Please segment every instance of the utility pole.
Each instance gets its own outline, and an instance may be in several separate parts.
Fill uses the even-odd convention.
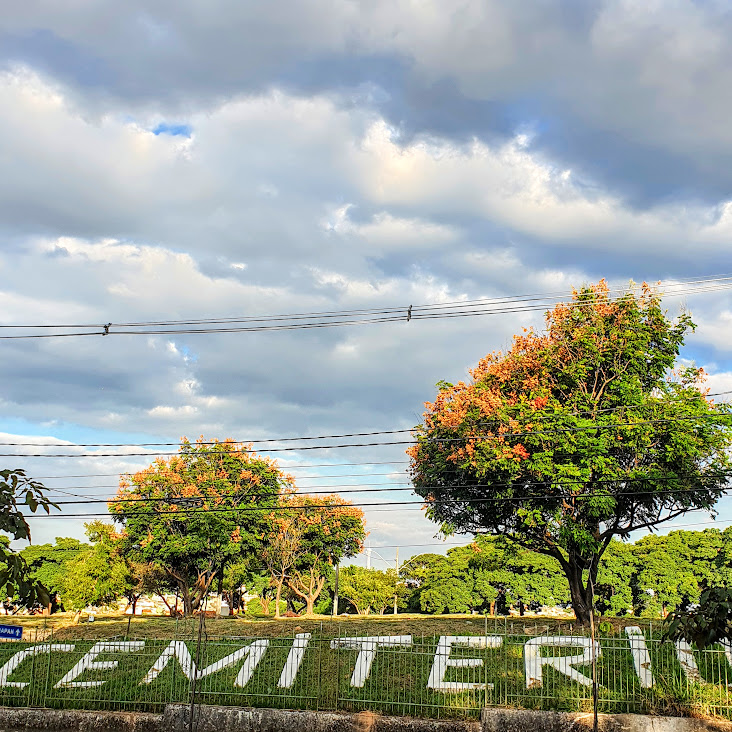
[[[371,558],[372,552],[371,547],[366,546],[366,567],[367,569],[371,569]]]
[[[394,615],[398,614],[397,602],[398,588],[399,563],[399,549],[397,545],[396,550],[396,556],[395,560],[396,576],[395,588],[394,603]]]
[[[332,617],[338,616],[339,588],[339,564],[336,564],[335,569],[335,575],[334,596],[332,608]]]

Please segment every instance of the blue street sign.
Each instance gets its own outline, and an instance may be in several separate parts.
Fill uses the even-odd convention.
[[[22,626],[8,625],[0,625],[0,638],[19,640],[22,638],[22,633],[23,629]]]

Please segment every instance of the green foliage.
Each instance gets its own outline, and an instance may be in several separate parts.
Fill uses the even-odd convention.
[[[339,590],[340,596],[352,603],[359,615],[367,615],[372,612],[383,614],[384,610],[392,603],[397,589],[397,576],[394,570],[383,571],[355,566],[347,566],[340,571]]]
[[[293,595],[305,603],[306,614],[312,614],[315,610],[315,604],[326,585],[333,578],[334,566],[343,559],[352,557],[360,552],[366,535],[362,511],[336,495],[311,497],[289,494],[284,496],[281,505],[291,508],[280,512],[272,519],[272,529],[264,555],[271,568],[275,584],[283,577]],[[278,561],[270,561],[272,552]]]
[[[577,291],[572,303],[559,305],[547,315],[547,332],[517,335],[509,352],[488,355],[472,372],[472,382],[441,386],[434,403],[427,405],[424,424],[418,427],[418,444],[410,450],[414,488],[426,500],[429,517],[441,524],[444,533],[492,533],[509,537],[520,546],[550,556],[560,564],[569,583],[574,609],[581,623],[588,620],[601,557],[614,537],[624,538],[638,528],[651,527],[693,509],[711,510],[725,488],[732,463],[728,450],[732,437],[730,407],[709,401],[700,388],[701,370],[674,367],[686,332],[694,326],[687,314],[672,322],[662,310],[658,295],[645,285],[639,294],[631,290],[613,300],[605,282]]]
[[[20,554],[27,564],[31,577],[42,585],[49,591],[52,601],[57,601],[57,596],[61,595],[66,571],[66,564],[90,549],[90,545],[73,538],[57,537],[54,544],[31,545],[23,549]]]
[[[691,609],[674,611],[668,616],[664,633],[664,639],[676,640],[683,639],[696,644],[698,648],[703,649],[713,645],[720,641],[729,641],[732,637],[732,589],[725,587],[711,587],[702,592],[697,608]]]
[[[0,531],[10,536],[12,540],[31,540],[30,528],[20,508],[26,508],[35,513],[39,508],[49,514],[51,507],[57,507],[44,494],[45,489],[42,484],[29,478],[23,469],[6,469],[0,471]],[[50,596],[46,588],[31,576],[26,562],[22,556],[11,549],[8,542],[0,542],[0,594],[4,597],[17,597],[24,605],[32,605],[38,603],[45,605],[50,602]]]
[[[604,614],[616,615],[632,614],[635,606],[633,589],[637,584],[636,574],[638,568],[634,546],[617,540],[612,540],[609,544],[600,561],[597,579],[595,584],[596,606],[599,611]]]
[[[167,461],[160,459],[122,484],[117,500],[109,506],[115,519],[124,525],[123,535],[128,556],[136,561],[159,564],[178,585],[187,615],[197,609],[216,576],[233,562],[261,553],[271,512],[288,480],[274,462],[251,453],[247,448],[229,441],[208,444],[202,440],[194,444],[184,440],[177,456]]]
[[[447,556],[429,555],[429,563],[423,563],[415,594],[419,594],[419,608],[428,613],[463,613],[477,610],[488,612],[501,594],[509,604],[536,602],[541,605],[551,605],[568,600],[567,582],[558,563],[551,558],[538,555],[531,551],[517,549],[496,537],[478,536],[473,544],[449,550]]]
[[[115,600],[131,591],[135,584],[130,565],[121,554],[119,544],[116,540],[113,525],[95,521],[85,525],[87,536],[94,542],[93,546],[78,553],[71,559],[64,563],[60,590],[60,594],[65,606],[75,610],[81,610],[90,605],[103,606],[112,604]]]
[[[702,531],[674,531],[665,536],[650,535],[640,539],[632,546],[637,569],[634,580],[636,607],[640,614],[651,617],[657,617],[664,607],[673,608],[684,602],[698,602],[703,588],[717,582],[722,536],[716,528]]]
[[[426,575],[425,580],[420,592],[420,606],[423,611],[435,614],[448,613],[466,613],[471,611],[479,601],[475,589],[475,579],[470,567],[470,557],[463,552],[453,549],[448,552],[448,556],[433,563]]]

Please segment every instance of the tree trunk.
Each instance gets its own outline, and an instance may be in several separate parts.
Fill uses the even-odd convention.
[[[280,608],[281,594],[284,581],[284,575],[276,583],[275,609],[274,618],[277,619],[281,618],[280,612]]]
[[[326,579],[324,576],[317,578],[315,574],[315,569],[311,568],[306,581],[300,573],[296,574],[293,581],[288,581],[288,585],[306,604],[306,614],[311,616],[314,612],[314,604],[317,600],[323,588]],[[296,582],[301,586],[297,587]]]
[[[165,605],[168,610],[170,616],[174,616],[174,609],[167,601],[163,593],[159,591],[155,593],[162,601]],[[177,601],[177,597],[176,595],[176,599]]]
[[[192,616],[194,608],[193,605],[193,597],[192,599],[187,583],[179,583],[181,597],[183,601],[184,611],[184,616]]]
[[[590,622],[590,617],[593,606],[593,583],[588,580],[586,585],[583,583],[582,570],[578,565],[570,560],[566,573],[570,589],[572,606],[576,616],[578,624],[582,626],[587,626]]]

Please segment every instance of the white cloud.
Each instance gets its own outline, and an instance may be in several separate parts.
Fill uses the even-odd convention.
[[[464,92],[479,98],[516,100],[539,87],[578,119],[596,120],[631,141],[706,160],[715,146],[722,158],[728,151],[729,126],[718,126],[729,95],[719,94],[697,129],[689,121],[727,77],[721,35],[700,9],[680,0],[663,20],[661,3],[640,9],[609,1],[577,37],[553,15],[551,3],[537,16],[520,4],[380,2],[340,5],[324,14],[320,0],[296,1],[288,14],[270,5],[256,10],[219,1],[218,12],[182,2],[173,15],[161,4],[138,20],[139,5],[79,2],[61,12],[52,2],[6,13],[5,27],[18,34],[41,22],[70,43],[81,42],[114,68],[138,69],[140,96],[117,86],[103,99],[49,74],[20,68],[0,74],[0,229],[0,321],[108,323],[397,306],[553,291],[602,276],[621,281],[634,273],[685,276],[709,263],[709,271],[723,270],[732,238],[732,201],[708,205],[678,195],[644,209],[586,175],[587,168],[537,152],[542,125],[520,124],[515,134],[456,142],[447,135],[408,135],[377,107],[393,90],[284,93],[273,80],[249,86],[237,74],[275,68],[283,43],[317,61],[320,50],[398,53],[412,65],[403,83],[424,90],[454,75]],[[288,332],[94,338],[6,343],[0,370],[0,399],[5,417],[47,424],[49,433],[70,429],[114,434],[176,439],[182,434],[244,439],[412,427],[439,379],[458,380],[487,352],[505,345],[522,326],[542,323],[539,312],[493,317]],[[709,384],[729,382],[732,303],[724,291],[694,303],[700,326],[688,343],[704,345],[704,360],[717,360]],[[406,509],[398,514],[369,513],[375,543],[396,543],[405,535],[428,544],[436,528]],[[403,446],[281,454],[292,464],[404,460]],[[146,464],[150,456],[59,460],[50,468],[37,459],[21,460],[33,470],[108,472]],[[193,130],[188,139],[149,132],[173,111]],[[180,48],[196,49],[196,76],[184,84],[187,63],[177,64]],[[169,77],[186,103],[176,106],[160,91]],[[258,62],[216,75],[223,62],[248,56]],[[260,21],[252,47],[240,31],[254,15]],[[643,40],[667,33],[668,45],[645,49]],[[618,64],[640,69],[613,79],[609,69]],[[105,34],[111,17],[117,36]],[[688,17],[688,37],[678,30]],[[682,61],[669,57],[678,46]]]

